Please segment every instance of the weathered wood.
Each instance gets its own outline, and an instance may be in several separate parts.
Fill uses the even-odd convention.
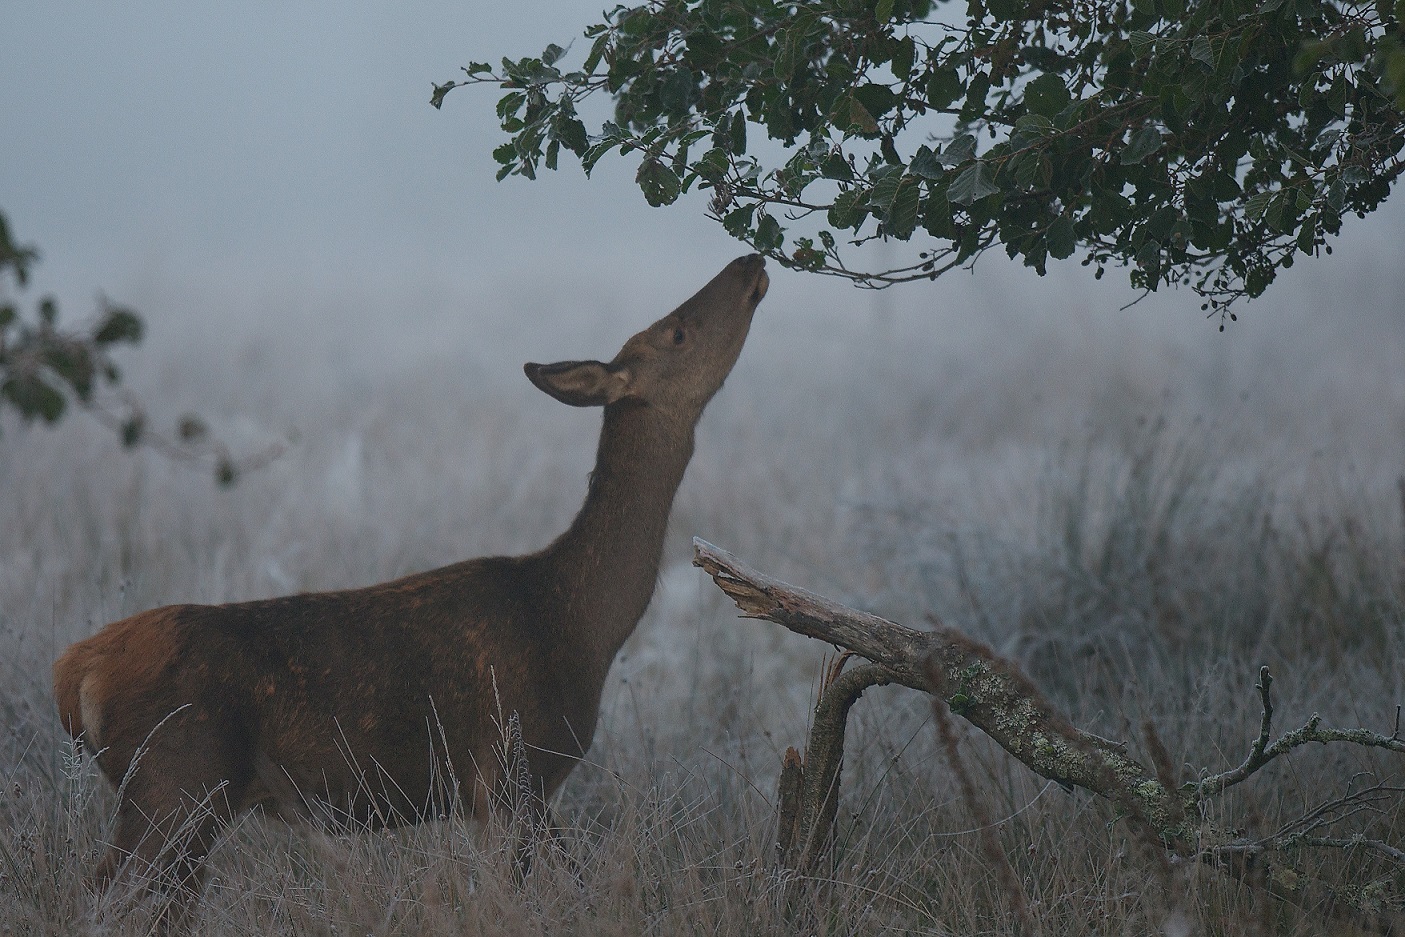
[[[921,660],[929,648],[930,636],[873,615],[846,607],[829,599],[772,578],[750,567],[731,554],[699,538],[694,538],[694,565],[704,569],[747,617],[773,621],[799,634],[843,647],[887,668],[896,683],[924,691],[930,689],[921,667]]]
[[[1395,732],[1388,736],[1361,728],[1347,729],[1323,726],[1318,714],[1270,744],[1272,709],[1268,668],[1262,668],[1258,688],[1264,709],[1260,732],[1243,765],[1170,790],[1154,773],[1129,756],[1124,745],[1084,732],[1071,725],[1014,664],[960,632],[940,626],[924,633],[841,604],[760,573],[726,551],[694,537],[694,564],[705,570],[747,617],[775,622],[795,632],[852,651],[883,670],[896,683],[935,694],[1037,775],[1106,797],[1169,850],[1240,876],[1247,866],[1236,857],[1305,845],[1340,848],[1366,845],[1402,866],[1405,849],[1361,838],[1304,837],[1327,822],[1315,816],[1380,790],[1396,796],[1405,790],[1381,785],[1365,792],[1349,792],[1261,841],[1245,842],[1203,820],[1202,804],[1294,748],[1313,743],[1347,743],[1405,753],[1397,709]],[[1306,908],[1389,933],[1391,921],[1376,917],[1387,907],[1400,909],[1400,897],[1365,889],[1340,889],[1285,867],[1277,868],[1265,887],[1274,895]],[[835,734],[828,723],[843,718],[872,675],[868,674],[834,699],[848,701],[823,721],[816,715],[816,731],[824,724],[828,739],[820,743],[836,773],[823,789],[828,798],[836,796],[838,759],[842,756],[843,730]],[[799,846],[805,821],[790,804],[782,804],[782,841],[788,852]],[[797,758],[791,748],[783,774],[783,789],[799,786]],[[806,758],[804,785],[810,788],[810,757]]]
[[[779,841],[782,863],[804,874],[816,873],[821,860],[830,852],[838,806],[840,781],[848,712],[868,688],[893,682],[888,670],[879,664],[870,663],[840,674],[842,659],[831,672],[816,707],[802,765],[794,765],[791,758],[792,748],[787,751],[780,784],[783,824]],[[787,831],[784,820],[787,811],[794,816]],[[788,792],[796,800],[793,808],[786,803]],[[790,790],[799,779],[799,791]]]
[[[724,550],[696,537],[694,564],[704,569],[748,617],[773,621],[797,633],[846,648],[887,669],[895,683],[943,696],[954,712],[971,722],[1027,767],[1046,778],[1092,791],[1145,819],[1166,844],[1184,853],[1193,850],[1196,831],[1187,827],[1185,818],[1198,816],[1181,792],[1169,792],[1151,772],[1129,756],[1121,745],[1079,730],[1062,717],[1024,675],[988,648],[951,629],[920,632],[865,612],[859,611],[760,573]]]

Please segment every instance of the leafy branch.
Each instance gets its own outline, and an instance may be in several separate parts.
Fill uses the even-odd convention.
[[[192,413],[180,417],[171,435],[152,429],[140,400],[121,385],[122,375],[113,355],[121,346],[139,344],[145,327],[136,312],[100,296],[96,318],[88,325],[77,328],[60,327],[58,304],[50,295],[40,298],[29,316],[3,290],[6,273],[21,292],[28,286],[30,271],[40,256],[33,246],[14,243],[5,218],[0,213],[0,412],[11,410],[27,423],[57,424],[74,406],[87,412],[118,435],[124,447],[147,446],[175,460],[212,467],[219,484],[232,485],[243,472],[261,467],[279,456],[285,446],[277,442],[251,455],[235,458],[224,444],[211,438],[205,423]]]
[[[963,22],[950,2],[923,0],[655,0],[639,6],[617,6],[583,33],[590,47],[578,68],[563,68],[568,50],[552,43],[540,56],[467,65],[462,79],[434,85],[433,106],[458,86],[489,84],[504,90],[496,111],[508,139],[494,150],[501,178],[557,168],[563,148],[588,172],[607,154],[638,156],[637,182],[649,205],[669,205],[694,187],[712,192],[707,212],[737,238],[786,265],[875,287],[934,278],[998,245],[1039,272],[1082,250],[1084,265],[1127,267],[1136,290],[1189,285],[1222,320],[1235,300],[1256,297],[1299,256],[1327,252],[1347,213],[1366,214],[1381,205],[1405,166],[1405,50],[1400,31],[1405,2],[1296,0],[969,0]],[[911,244],[907,258],[885,267],[855,249],[876,239]],[[613,116],[588,125],[582,115],[597,92],[611,99]]]

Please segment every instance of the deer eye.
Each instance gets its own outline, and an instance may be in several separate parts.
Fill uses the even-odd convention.
[[[672,336],[673,343],[676,345],[681,345],[685,342],[686,336],[684,329],[681,327],[676,327]]]

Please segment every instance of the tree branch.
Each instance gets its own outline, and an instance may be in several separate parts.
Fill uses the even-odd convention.
[[[1127,753],[1125,746],[1073,727],[1013,664],[961,633],[939,626],[933,632],[919,632],[871,614],[859,611],[760,573],[725,551],[694,537],[694,564],[706,570],[746,617],[773,621],[795,632],[852,651],[883,667],[895,683],[940,695],[958,713],[1039,776],[1092,791],[1145,823],[1163,845],[1182,855],[1214,860],[1277,843],[1303,842],[1314,829],[1368,807],[1372,795],[1405,793],[1405,789],[1378,786],[1326,802],[1257,844],[1230,843],[1227,833],[1203,826],[1201,806],[1209,798],[1242,781],[1278,757],[1308,742],[1345,742],[1405,753],[1405,739],[1367,731],[1323,726],[1319,715],[1270,744],[1272,715],[1271,673],[1262,667],[1258,685],[1264,709],[1259,734],[1244,762],[1236,768],[1174,790]]]
[[[853,609],[762,574],[720,549],[696,537],[694,564],[706,570],[748,618],[771,620],[797,633],[848,649],[884,667],[896,683],[942,696],[956,713],[971,722],[1027,767],[1046,778],[1090,790],[1144,819],[1162,842],[1187,856],[1195,851],[1197,812],[1185,792],[1169,792],[1154,774],[1126,754],[1124,746],[1072,727],[1024,676],[988,648],[955,631],[918,632],[879,617]]]

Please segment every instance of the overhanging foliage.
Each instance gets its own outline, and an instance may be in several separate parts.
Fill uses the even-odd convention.
[[[1258,296],[1297,256],[1325,249],[1347,213],[1364,214],[1380,206],[1405,165],[1405,52],[1400,29],[1405,0],[1358,2],[1311,0],[972,0],[966,6],[926,0],[656,0],[641,6],[617,6],[584,32],[591,45],[578,69],[562,68],[567,51],[553,43],[538,57],[467,66],[467,79],[435,86],[433,105],[461,84],[494,83],[505,89],[496,110],[509,139],[495,150],[500,178],[557,168],[562,148],[578,157],[587,173],[609,153],[638,155],[638,184],[650,205],[667,205],[695,186],[713,190],[709,211],[731,234],[784,264],[876,286],[935,277],[997,245],[1043,274],[1049,260],[1082,255],[1100,277],[1107,265],[1128,265],[1134,288],[1188,284],[1221,314],[1234,299]],[[911,245],[903,260],[878,267],[854,248],[877,238]],[[591,131],[581,116],[583,100],[598,92],[613,98],[614,116]]]

